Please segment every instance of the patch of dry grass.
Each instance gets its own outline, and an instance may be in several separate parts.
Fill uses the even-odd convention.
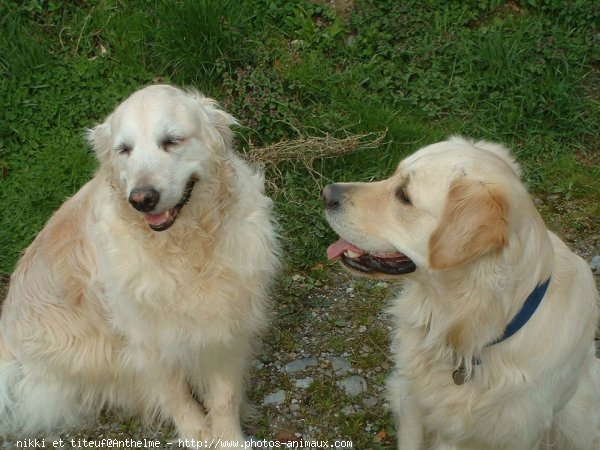
[[[327,133],[322,136],[302,136],[294,140],[284,140],[261,148],[252,146],[245,152],[245,156],[254,164],[264,168],[269,176],[267,180],[268,187],[277,191],[281,189],[283,177],[280,168],[282,164],[291,164],[294,168],[298,165],[307,170],[315,180],[322,179],[321,175],[315,168],[315,161],[342,156],[359,151],[378,148],[384,141],[386,136],[386,131],[349,135],[339,138]]]

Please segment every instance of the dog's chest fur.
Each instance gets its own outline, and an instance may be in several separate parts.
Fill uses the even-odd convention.
[[[184,217],[174,225],[170,235],[143,230],[124,221],[110,220],[111,229],[98,228],[107,237],[100,254],[100,278],[112,282],[104,286],[106,305],[115,328],[128,335],[128,342],[159,346],[165,350],[176,347],[196,350],[201,346],[234,342],[237,335],[258,332],[266,321],[267,301],[265,294],[277,263],[276,250],[268,209],[269,201],[257,192],[253,204],[245,207],[238,205],[228,215],[226,220],[212,220],[207,215],[216,214],[215,209],[207,211],[190,226]]]
[[[481,357],[480,362],[473,365],[471,379],[459,386],[454,383],[452,375],[459,362],[446,338],[449,327],[440,311],[412,285],[408,286],[391,309],[396,325],[392,350],[397,369],[390,385],[391,402],[396,402],[396,409],[401,410],[403,402],[408,398],[418,407],[426,433],[425,437],[431,446],[438,439],[468,448],[506,448],[503,443],[509,433],[514,442],[528,442],[537,430],[532,426],[515,427],[516,422],[533,421],[546,430],[551,430],[554,411],[559,411],[573,395],[577,385],[571,374],[584,363],[588,351],[587,346],[577,346],[577,342],[592,335],[595,318],[594,305],[583,302],[561,302],[560,298],[575,298],[568,284],[560,284],[560,275],[556,275],[560,286],[547,296],[533,318],[522,332],[501,345],[480,349],[474,356]],[[555,331],[553,335],[541,340],[537,338],[550,322]],[[580,323],[576,331],[571,328],[571,323]],[[581,317],[589,318],[585,326]],[[564,355],[568,352],[569,360],[565,362]]]

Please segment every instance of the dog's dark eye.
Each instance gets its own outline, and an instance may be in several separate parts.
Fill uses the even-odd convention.
[[[128,155],[131,153],[132,149],[133,148],[129,145],[125,144],[120,144],[116,149],[119,154],[123,154]]]
[[[406,188],[405,186],[402,186],[396,190],[396,198],[397,198],[403,203],[407,205],[412,205],[412,202],[410,198],[407,193]]]
[[[170,136],[163,139],[160,144],[163,149],[163,150],[168,151],[170,148],[180,144],[183,142],[183,138]]]

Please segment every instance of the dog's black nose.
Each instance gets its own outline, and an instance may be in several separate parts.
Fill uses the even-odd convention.
[[[334,210],[340,207],[344,195],[343,188],[338,184],[331,184],[326,186],[323,190],[323,196],[326,210]]]
[[[153,210],[158,203],[160,199],[160,193],[156,189],[152,188],[135,188],[130,192],[129,199],[129,203],[136,209],[142,212],[149,212]]]

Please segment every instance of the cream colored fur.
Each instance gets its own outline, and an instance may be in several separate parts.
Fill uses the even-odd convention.
[[[415,262],[418,270],[405,276],[404,288],[391,308],[395,325],[392,352],[396,367],[389,379],[389,400],[397,420],[399,450],[439,449],[484,450],[578,449],[600,450],[600,365],[595,356],[594,337],[598,316],[598,295],[589,266],[546,228],[519,178],[520,170],[507,149],[501,145],[455,138],[421,149],[401,162],[391,179],[374,183],[344,185],[346,194],[339,209],[327,215],[332,226],[342,237],[362,249],[374,252],[401,251]],[[490,346],[485,346],[499,337],[535,286],[551,276],[551,282],[542,303],[524,327],[506,341]],[[452,372],[464,362],[469,378],[462,386],[453,383]],[[412,204],[403,204],[394,194],[403,183]],[[473,364],[473,357],[480,358],[481,364]]]
[[[0,322],[0,433],[25,437],[76,426],[94,419],[103,407],[114,407],[152,419],[173,421],[181,438],[243,440],[240,418],[248,360],[258,336],[267,324],[269,286],[277,266],[278,250],[271,215],[271,201],[263,195],[263,177],[235,155],[231,147],[233,118],[216,107],[214,100],[161,84],[137,91],[102,123],[88,133],[101,165],[94,178],[60,207],[21,258],[12,277]],[[167,231],[151,231],[142,214],[126,202],[130,189],[141,184],[152,184],[161,190],[161,202],[157,208],[169,209],[177,202],[190,175],[199,179],[175,223]],[[164,131],[175,130],[183,140],[165,151],[159,142]],[[119,153],[118,144],[123,139],[133,148],[129,155]]]

